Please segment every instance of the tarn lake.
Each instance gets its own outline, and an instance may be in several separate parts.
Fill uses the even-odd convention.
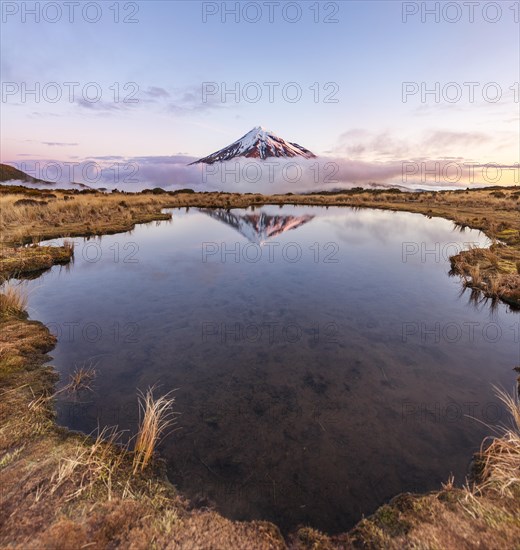
[[[213,506],[230,519],[270,519],[287,532],[302,523],[333,533],[343,531],[400,492],[436,490],[453,473],[456,484],[463,484],[474,452],[496,424],[509,421],[494,392],[493,385],[513,391],[516,377],[511,368],[520,361],[519,316],[505,305],[473,300],[456,276],[451,278],[448,257],[472,245],[487,246],[488,238],[474,230],[461,231],[450,221],[408,213],[346,208],[269,206],[246,210],[171,209],[172,220],[139,225],[131,232],[91,239],[77,238],[73,265],[56,267],[29,282],[29,317],[44,322],[59,339],[51,363],[59,372],[62,387],[75,367],[92,364],[98,372],[91,391],[57,398],[58,423],[89,434],[99,427],[117,425],[130,438],[138,423],[137,391],[156,385],[156,396],[175,389],[176,427],[158,447],[172,482],[198,506]]]

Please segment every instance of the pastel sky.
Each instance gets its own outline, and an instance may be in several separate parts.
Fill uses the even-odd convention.
[[[520,30],[515,2],[500,1],[502,14],[482,10],[487,1],[476,4],[473,15],[465,5],[458,22],[455,8],[440,13],[440,21],[422,12],[436,3],[384,1],[296,2],[271,2],[272,14],[265,2],[242,2],[239,22],[231,12],[222,20],[224,7],[231,11],[238,2],[155,1],[119,3],[119,23],[115,22],[114,2],[94,2],[102,13],[99,22],[87,22],[81,12],[86,2],[78,2],[73,23],[65,6],[61,18],[51,5],[37,23],[33,14],[22,14],[18,2],[2,2],[1,64],[2,82],[1,161],[20,166],[24,159],[53,159],[60,162],[107,158],[138,159],[201,157],[225,146],[259,124],[290,141],[295,141],[319,155],[339,159],[361,168],[356,180],[377,181],[377,169],[406,161],[446,159],[511,166],[519,162],[520,148]],[[219,91],[202,98],[203,83],[215,83]],[[231,94],[222,98],[222,88],[236,88],[241,92],[237,103]],[[434,89],[438,82],[440,97],[430,94],[421,99],[421,89]],[[41,94],[23,96],[22,88],[33,89],[39,83]],[[402,177],[380,172],[380,181],[398,181]],[[515,183],[513,170],[497,183]],[[65,82],[79,83],[70,98]],[[90,98],[83,94],[85,84],[98,83],[89,89]],[[267,82],[276,83],[271,102]],[[52,103],[57,87],[63,98]],[[98,15],[92,7],[86,15],[92,19]],[[260,89],[259,101],[248,101],[244,93],[253,99]],[[101,91],[100,102],[88,101]],[[299,88],[302,99],[291,102]],[[472,102],[468,82],[472,82],[474,97]],[[410,92],[403,101],[403,86]],[[113,99],[119,85],[119,102]]]

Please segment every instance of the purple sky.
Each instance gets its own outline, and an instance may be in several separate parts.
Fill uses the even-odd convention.
[[[456,183],[475,183],[518,184],[520,119],[519,114],[520,31],[517,2],[500,2],[500,13],[482,1],[472,8],[451,2],[273,2],[270,11],[264,2],[242,3],[234,14],[235,2],[119,2],[117,12],[113,2],[80,2],[72,14],[62,2],[3,2],[1,46],[2,92],[1,160],[37,174],[50,159],[60,164],[95,162],[105,170],[115,163],[127,174],[138,164],[140,184],[185,186],[202,182],[200,173],[185,168],[186,162],[224,147],[258,124],[268,128],[287,140],[297,142],[320,156],[320,171],[329,161],[336,164],[339,183],[361,184],[365,182],[453,184],[460,166],[462,176]],[[87,181],[80,170],[74,172],[77,181]],[[480,168],[488,163],[501,168]]]

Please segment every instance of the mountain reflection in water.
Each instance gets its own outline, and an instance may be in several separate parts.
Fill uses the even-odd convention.
[[[245,237],[252,243],[260,244],[285,232],[296,229],[311,221],[316,216],[307,214],[298,216],[290,215],[270,215],[264,212],[242,214],[240,215],[224,209],[200,209],[200,211],[232,227]]]

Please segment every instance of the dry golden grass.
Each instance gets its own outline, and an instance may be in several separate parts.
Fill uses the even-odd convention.
[[[490,248],[478,248],[472,247],[468,250],[456,255],[451,258],[452,272],[461,276],[464,281],[464,285],[470,287],[475,291],[480,292],[486,297],[494,299],[502,299],[514,307],[520,307],[520,277],[515,263],[520,253],[520,246],[519,231],[509,230],[504,232],[510,240],[510,247],[496,241]],[[496,224],[490,224],[495,228],[490,231],[498,231]]]
[[[520,496],[520,404],[519,397],[510,395],[500,389],[496,389],[497,394],[505,405],[511,417],[511,425],[502,427],[498,437],[492,438],[490,445],[488,439],[484,442],[480,454],[482,483],[480,484],[479,489],[491,488],[499,491],[501,495],[514,496]]]
[[[25,312],[28,302],[28,293],[26,288],[22,284],[5,283],[1,289],[0,287],[0,315],[19,315]]]
[[[123,231],[132,228],[136,221],[148,221],[151,214],[155,215],[157,219],[161,219],[160,211],[162,202],[156,195],[135,195],[132,201],[123,200],[120,194],[101,194],[68,195],[63,193],[56,193],[56,198],[44,201],[31,201],[35,204],[17,204],[23,195],[0,194],[0,225],[3,242],[16,244],[29,243],[59,236],[76,235],[80,233],[91,234],[99,234],[112,231]]]
[[[76,445],[68,456],[61,457],[57,468],[50,481],[50,495],[66,487],[65,501],[69,501],[75,499],[85,491],[92,490],[95,484],[99,482],[105,486],[107,493],[107,501],[112,499],[112,483],[125,457],[125,452],[118,444],[120,436],[116,428],[104,427],[93,441],[86,439]]]
[[[73,241],[69,239],[64,239],[63,243],[63,247],[67,250],[71,252],[73,254],[75,246],[74,241]]]
[[[499,298],[503,291],[501,282],[501,278],[498,276],[489,276],[487,280],[486,286],[486,290],[488,295],[493,298]]]
[[[153,394],[155,388],[151,387],[143,394],[141,391],[138,398],[139,402],[140,420],[134,450],[133,470],[134,474],[145,469],[150,463],[157,444],[164,433],[174,422],[174,413],[172,410],[172,406],[175,400],[171,392],[156,399]]]
[[[71,259],[73,255],[73,246],[45,246],[33,245],[15,248],[5,246],[0,248],[0,281],[3,281],[23,276],[29,274],[36,274],[44,271],[57,264],[67,264]]]

